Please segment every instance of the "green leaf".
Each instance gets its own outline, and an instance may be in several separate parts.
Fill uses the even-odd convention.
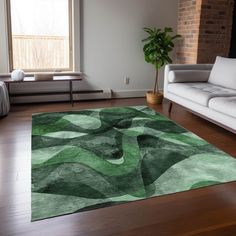
[[[154,31],[150,28],[145,27],[145,28],[142,29],[149,34],[153,34]]]
[[[169,27],[165,27],[164,30],[164,32],[173,32],[173,29]]]
[[[142,40],[142,42],[144,42],[152,40],[154,38],[151,36],[148,37]]]
[[[177,38],[181,38],[182,36],[178,34],[178,35],[173,36],[172,39],[173,40]]]

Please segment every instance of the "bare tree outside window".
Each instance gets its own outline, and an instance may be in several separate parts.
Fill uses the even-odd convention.
[[[71,0],[10,0],[8,5],[9,33],[10,61],[11,69],[22,69],[26,71],[67,71],[72,70],[72,46],[71,23]]]

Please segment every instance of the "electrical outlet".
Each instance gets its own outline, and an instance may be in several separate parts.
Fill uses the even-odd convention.
[[[129,77],[125,77],[125,83],[127,86],[130,82],[130,78]]]

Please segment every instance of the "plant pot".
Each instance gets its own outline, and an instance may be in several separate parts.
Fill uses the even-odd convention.
[[[146,94],[147,103],[154,104],[154,105],[157,104],[162,104],[163,98],[163,93],[157,92],[159,93],[153,93],[152,91],[148,91]]]

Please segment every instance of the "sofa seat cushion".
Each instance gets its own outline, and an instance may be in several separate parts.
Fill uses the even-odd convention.
[[[204,106],[208,106],[209,101],[211,98],[218,97],[226,96],[227,97],[232,96],[236,96],[236,90],[234,90],[215,85],[208,83],[173,83],[168,85],[168,92],[172,93],[176,95],[187,99]]]
[[[232,97],[219,97],[210,99],[209,104],[209,108],[213,109],[214,110],[229,116],[236,118],[236,96]]]

